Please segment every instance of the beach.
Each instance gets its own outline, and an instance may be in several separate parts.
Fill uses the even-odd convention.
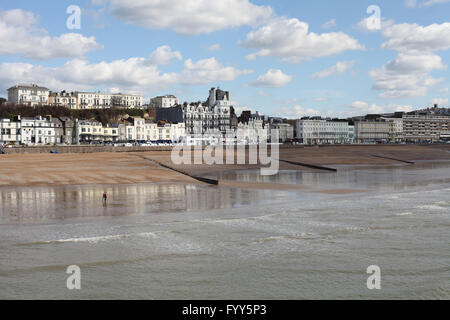
[[[157,164],[161,163],[194,176],[204,176],[221,171],[259,169],[261,165],[209,165],[205,164],[197,165],[192,164],[174,165],[171,160],[171,151],[149,151],[147,152],[127,152],[55,154],[16,154],[0,155],[0,186],[44,186],[67,185],[112,184],[156,183],[169,182],[199,183],[194,179]],[[388,166],[402,163],[394,160],[379,158],[373,155],[378,155],[410,161],[424,160],[431,161],[450,160],[450,145],[374,145],[372,146],[334,146],[312,147],[281,147],[279,158],[283,160],[312,164],[322,166]],[[280,162],[280,170],[315,171],[314,169]]]

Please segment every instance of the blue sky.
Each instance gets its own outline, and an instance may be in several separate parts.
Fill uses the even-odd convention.
[[[6,89],[19,82],[34,82],[55,90],[101,90],[140,93],[146,98],[167,93],[176,94],[183,101],[205,100],[211,86],[229,90],[238,110],[251,109],[267,114],[296,118],[304,115],[346,116],[370,113],[408,110],[430,106],[434,102],[447,106],[449,93],[448,64],[450,60],[450,0],[367,1],[361,0],[335,1],[328,0],[304,1],[223,0],[219,1],[193,0],[146,0],[24,1],[0,1],[0,95],[6,96]],[[81,29],[70,30],[65,23],[69,16],[65,11],[71,4],[81,7]],[[378,5],[381,13],[380,28],[370,28],[372,20],[366,10],[370,5]]]

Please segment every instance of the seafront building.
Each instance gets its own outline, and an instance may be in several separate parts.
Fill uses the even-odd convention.
[[[296,127],[297,138],[300,142],[300,143],[312,145],[319,144],[344,144],[349,143],[350,138],[349,136],[351,132],[348,121],[335,121],[318,118],[314,118],[312,119],[305,119],[297,120]]]
[[[15,120],[17,121],[10,121],[10,119],[0,119],[0,144],[6,144],[19,145],[21,142],[21,122],[16,119]]]
[[[25,85],[27,84],[18,84],[8,89],[8,103],[15,104],[27,105],[33,107],[40,105],[47,105],[49,102],[49,89],[45,87],[39,86],[35,84]]]
[[[231,129],[232,109],[229,92],[214,88],[211,88],[206,102],[187,103],[167,108],[156,108],[156,121],[165,121],[171,123],[184,123],[187,143],[193,145],[207,145],[213,143],[217,143],[220,136],[226,137],[229,133]]]
[[[415,143],[428,141],[431,142],[435,142],[441,140],[450,139],[450,116],[430,115],[404,115],[402,121],[403,119],[403,131],[404,139],[408,142],[413,142]]]
[[[386,143],[390,141],[393,134],[393,122],[379,119],[380,120],[373,120],[355,121],[355,127],[356,143],[362,144],[373,143]]]
[[[65,107],[71,109],[78,109],[78,102],[77,98],[73,93],[69,93],[65,91],[63,91],[58,93],[54,92],[49,92],[48,104],[52,106],[60,106]]]
[[[162,96],[158,96],[150,100],[150,106],[157,108],[170,108],[180,104],[180,101],[176,96],[167,94],[168,95]]]
[[[51,92],[48,88],[34,84],[18,84],[8,89],[8,104],[25,105],[33,107],[40,105],[62,106],[73,110],[82,109],[99,109],[120,108],[142,108],[143,104],[143,96],[139,95],[116,93],[111,94],[99,92],[78,92],[80,91],[70,92],[65,91],[57,92]]]
[[[26,145],[33,145],[37,144],[44,145],[50,145],[62,142],[57,139],[55,127],[56,125],[51,119],[51,117],[47,117],[37,116],[39,117],[25,118],[18,118],[18,121],[20,121],[21,131],[21,144]]]
[[[123,94],[119,93],[115,94],[110,94],[98,92],[73,92],[72,95],[76,103],[75,105],[75,109],[98,109],[121,108],[141,108],[143,105],[143,96],[139,95]]]
[[[284,143],[292,141],[294,138],[294,128],[292,125],[285,123],[273,123],[269,124],[269,140],[273,135],[273,131],[276,130],[278,131],[279,143]]]
[[[236,143],[240,145],[251,145],[268,142],[269,136],[269,131],[268,125],[265,124],[263,119],[257,115],[251,115],[246,121],[242,121],[238,123],[236,131]]]

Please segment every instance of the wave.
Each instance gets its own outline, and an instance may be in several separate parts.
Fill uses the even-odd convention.
[[[96,243],[110,241],[116,241],[129,238],[134,238],[138,237],[145,238],[158,238],[160,234],[167,233],[179,233],[179,231],[173,230],[168,231],[146,232],[131,234],[107,235],[91,237],[69,238],[65,239],[61,239],[45,241],[40,241],[24,243],[16,244],[19,246],[42,245],[54,244],[75,243]]]
[[[436,204],[432,204],[434,205],[423,205],[415,207],[418,209],[429,210],[448,210],[448,208],[443,207]]]
[[[396,216],[405,216],[414,215],[414,213],[410,212],[406,212],[402,213],[398,213],[394,215]]]

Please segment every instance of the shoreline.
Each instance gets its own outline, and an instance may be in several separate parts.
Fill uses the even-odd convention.
[[[65,153],[61,154],[9,154],[0,156],[0,187],[27,187],[79,185],[124,185],[144,183],[173,183],[204,184],[194,179],[159,165],[148,160],[155,161],[194,176],[203,177],[225,171],[248,170],[260,169],[260,165],[224,165],[214,164],[188,165],[190,164],[174,165],[171,161],[171,151],[141,151],[134,152]],[[367,166],[380,169],[393,166],[414,166],[414,164],[402,164],[397,161],[373,156],[375,154],[408,161],[450,161],[450,145],[377,145],[375,146],[330,146],[319,148],[280,148],[279,159],[338,168],[361,168]],[[317,170],[280,161],[279,170],[291,170],[305,172],[321,172]],[[269,185],[260,185],[265,190]]]

